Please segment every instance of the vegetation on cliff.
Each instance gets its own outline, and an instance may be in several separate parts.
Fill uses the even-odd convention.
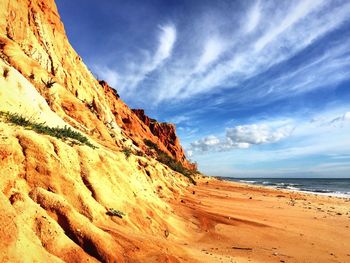
[[[38,133],[43,134],[49,135],[61,139],[66,139],[68,138],[78,142],[86,145],[92,148],[96,148],[97,147],[90,143],[87,137],[76,131],[67,126],[62,127],[64,128],[56,127],[50,127],[43,123],[38,123],[29,118],[26,117],[19,114],[15,113],[0,111],[0,117],[3,117],[7,121],[11,123],[16,125],[26,127],[24,128],[30,129]]]
[[[152,258],[151,262],[165,262],[169,254],[177,254],[177,247],[167,242],[183,237],[186,233],[177,229],[186,229],[187,221],[175,214],[171,202],[179,201],[189,185],[188,177],[193,183],[191,166],[176,136],[175,125],[161,124],[152,120],[154,126],[147,126],[119,97],[117,91],[104,82],[96,80],[69,43],[54,0],[25,0],[20,2],[5,0],[0,7],[0,175],[0,217],[1,249],[0,262],[22,262],[24,254],[28,262],[129,262],[129,258],[136,262],[145,262],[145,258]],[[155,143],[154,149],[145,146],[144,139]]]
[[[167,154],[163,151],[159,149],[158,145],[149,140],[145,139],[144,141],[147,146],[155,151],[157,155],[156,159],[160,162],[166,165],[172,169],[173,170],[182,174],[189,179],[192,184],[196,185],[196,181],[194,180],[192,176],[199,172],[196,169],[190,170],[186,168],[178,161],[174,159]]]

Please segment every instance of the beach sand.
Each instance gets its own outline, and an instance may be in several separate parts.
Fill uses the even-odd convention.
[[[172,251],[181,251],[180,261],[189,262],[325,262],[350,262],[350,200],[346,199],[273,189],[245,184],[215,180],[209,180],[200,183],[192,188],[189,193],[171,203],[177,215],[188,219],[187,239],[177,239],[172,241],[174,246]],[[169,257],[165,262],[177,262]]]

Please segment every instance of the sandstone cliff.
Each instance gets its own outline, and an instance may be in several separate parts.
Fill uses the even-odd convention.
[[[179,248],[168,248],[159,244],[186,235],[185,221],[173,213],[169,201],[180,195],[191,182],[187,178],[159,162],[151,155],[147,155],[146,139],[155,143],[157,147],[187,168],[194,168],[186,159],[176,134],[174,126],[155,122],[147,123],[138,112],[134,112],[125,105],[114,90],[106,82],[96,80],[70,45],[67,38],[55,4],[53,0],[1,0],[0,5],[0,203],[0,262],[82,262],[86,261],[121,262],[143,262],[146,248],[147,258],[155,261],[165,259],[178,260],[166,255]],[[139,248],[142,243],[143,251]]]
[[[168,154],[181,163],[186,167],[190,169],[196,169],[196,166],[187,160],[184,151],[176,134],[175,127],[173,124],[164,123],[160,123],[155,120],[150,118],[144,114],[144,110],[131,110],[119,97],[116,90],[112,88],[104,81],[99,82],[103,88],[107,98],[108,104],[114,116],[117,123],[128,137],[139,147],[144,150],[148,149],[144,142],[145,140],[149,140],[157,144],[160,149]]]
[[[66,37],[63,25],[58,14],[57,9],[53,1],[5,1],[1,2],[0,32],[2,32],[0,43],[2,47],[2,58],[21,73],[39,92],[47,101],[51,109],[61,116],[66,121],[80,129],[84,129],[93,136],[105,141],[111,141],[110,133],[121,132],[120,127],[125,136],[131,139],[142,148],[143,144],[141,138],[149,139],[158,144],[161,149],[167,152],[186,166],[190,166],[184,155],[183,151],[180,145],[176,150],[168,151],[166,145],[166,139],[159,140],[133,113],[119,98],[113,95],[113,91],[104,81],[98,82],[84,64],[81,59],[71,47]],[[47,90],[44,83],[52,79],[56,82],[55,89]]]
[[[148,117],[142,109],[133,109],[133,111],[136,115],[150,130],[152,134],[158,138],[158,144],[164,145],[167,151],[177,160],[181,161],[184,165],[190,169],[197,169],[196,165],[187,161],[186,157],[179,140],[176,134],[176,129],[174,124],[168,123],[160,123],[155,120]]]

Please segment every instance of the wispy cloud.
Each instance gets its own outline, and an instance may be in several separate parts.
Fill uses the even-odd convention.
[[[225,41],[217,37],[211,37],[205,44],[204,48],[198,63],[195,69],[192,73],[191,75],[205,71],[210,64],[216,61],[223,52],[225,49],[226,44]]]
[[[203,2],[189,1],[172,5],[151,5],[146,1],[137,5],[121,4],[118,18],[127,23],[116,23],[90,35],[100,34],[97,39],[105,37],[106,50],[104,56],[101,47],[88,59],[96,64],[91,67],[99,77],[108,81],[131,107],[143,107],[153,117],[176,123],[182,143],[200,164],[210,166],[216,172],[218,162],[226,170],[244,164],[259,165],[270,162],[269,171],[280,161],[279,171],[287,171],[290,167],[281,166],[293,159],[326,156],[348,156],[350,152],[350,114],[347,102],[350,93],[346,86],[350,81],[350,2],[346,0],[300,0],[290,1],[268,0]],[[85,41],[83,46],[93,42]]]
[[[312,1],[303,1],[297,2],[295,6],[292,6],[285,14],[283,11],[283,17],[286,13],[286,15],[282,20],[279,16],[278,20],[280,20],[278,24],[272,27],[264,34],[257,40],[254,46],[254,50],[257,52],[261,51],[264,48],[270,43],[274,41],[278,40],[279,35],[281,35],[295,24],[306,17],[310,13],[318,7],[325,1],[314,0]]]
[[[145,65],[146,70],[144,71],[148,73],[152,71],[158,67],[162,62],[170,56],[174,45],[176,40],[176,30],[174,26],[172,25],[169,25],[165,26],[160,26],[161,33],[159,39],[159,45],[157,50],[151,62],[151,63]]]
[[[265,12],[263,24],[267,29],[260,35],[258,34],[253,38],[242,39],[242,48],[237,47],[231,58],[220,62],[214,68],[204,75],[192,80],[188,85],[185,91],[181,93],[180,97],[187,97],[223,88],[238,87],[240,83],[266,70],[276,64],[286,60],[312,44],[318,39],[339,26],[350,17],[349,10],[350,4],[346,4],[335,8],[330,12],[326,13],[324,9],[328,6],[319,1],[302,1],[286,19],[281,19],[284,13],[278,12],[279,15],[275,16]],[[335,76],[328,74],[328,83],[336,82],[340,80],[340,76]],[[316,78],[319,76],[324,76],[325,70],[312,72],[308,71]],[[293,81],[291,85],[299,86],[306,83],[299,78],[298,81]],[[243,90],[241,95],[245,96],[251,90]],[[318,83],[313,82],[309,87],[317,87]],[[327,62],[332,62],[333,57],[329,57]],[[282,75],[291,73],[287,69]],[[270,92],[269,96],[273,97],[274,93]],[[344,74],[341,79],[348,78]],[[269,90],[268,84],[264,87]],[[306,8],[301,12],[301,7]],[[300,77],[305,75],[299,74]],[[317,55],[314,59],[318,59]]]
[[[260,2],[259,0],[254,4],[253,4],[248,13],[248,18],[246,22],[246,23],[243,24],[244,29],[246,33],[251,33],[258,26],[260,19],[261,15]]]
[[[120,83],[120,78],[118,73],[114,70],[106,66],[102,65],[94,65],[93,68],[94,73],[95,71],[96,77],[97,79],[102,80],[106,80],[111,87],[117,87]]]
[[[174,45],[176,40],[176,28],[172,25],[165,26],[159,26],[160,32],[158,42],[158,46],[155,54],[151,57],[147,52],[145,56],[146,57],[145,61],[140,64],[136,66],[136,71],[127,76],[122,84],[122,89],[129,93],[134,91],[138,86],[147,76],[149,74],[158,68],[166,59],[170,57]]]
[[[264,1],[253,1],[247,8],[235,14],[235,18],[216,14],[208,21],[199,17],[190,17],[185,28],[181,27],[177,30],[173,24],[159,27],[157,46],[151,50],[145,48],[142,53],[131,55],[127,65],[114,67],[96,66],[95,71],[107,80],[118,84],[118,89],[124,97],[133,97],[135,91],[141,92],[154,104],[170,101],[178,101],[195,97],[204,94],[216,93],[228,88],[236,100],[248,100],[253,91],[255,100],[266,97],[268,101],[285,96],[292,96],[298,93],[304,93],[322,87],[331,87],[345,80],[350,78],[343,69],[349,66],[349,58],[348,51],[349,42],[346,37],[316,53],[291,68],[286,68],[277,74],[274,79],[268,78],[244,88],[240,86],[246,81],[252,79],[278,64],[288,60],[312,45],[325,36],[349,22],[350,16],[350,3],[346,1],[304,0],[284,2]],[[202,22],[205,30],[196,28],[194,24]],[[223,13],[232,11],[222,10]]]
[[[338,125],[338,124],[342,125],[346,122],[350,122],[350,112],[347,112],[345,113],[341,116],[335,118],[330,121],[329,123],[333,125]]]
[[[187,94],[187,86],[195,80],[204,76],[215,64],[219,63],[219,58],[228,50],[231,45],[225,39],[214,34],[215,35],[210,35],[203,41],[203,45],[199,57],[190,56],[191,60],[190,61],[186,58],[180,61],[170,61],[170,65],[167,66],[166,69],[161,72],[161,74],[156,82],[154,92],[155,102],[158,103],[172,99],[178,99],[185,98],[184,95]]]
[[[170,24],[171,25],[159,26],[159,32],[158,45],[154,54],[152,56],[149,51],[143,51],[143,60],[139,63],[134,61],[130,61],[128,65],[129,72],[122,76],[115,70],[112,69],[105,66],[96,65],[93,67],[97,74],[111,83],[115,85],[118,85],[118,89],[126,93],[126,97],[130,93],[134,91],[138,86],[148,75],[154,71],[163,64],[163,62],[171,56],[176,40],[177,34],[176,29],[174,25]]]

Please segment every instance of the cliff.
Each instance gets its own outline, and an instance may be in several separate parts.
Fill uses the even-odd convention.
[[[186,157],[179,140],[176,134],[176,128],[174,124],[168,123],[160,123],[155,120],[148,117],[142,109],[132,109],[133,113],[148,127],[152,134],[158,138],[158,144],[164,145],[166,150],[177,160],[181,161],[187,168],[195,170],[197,169],[196,165],[187,161]]]
[[[116,90],[111,87],[104,81],[99,82],[103,88],[110,108],[115,118],[116,123],[121,127],[123,131],[133,142],[137,146],[145,152],[148,148],[144,140],[149,140],[156,144],[163,151],[168,154],[176,160],[182,163],[186,168],[196,170],[196,166],[187,160],[184,151],[176,134],[176,130],[174,124],[160,123],[155,120],[150,118],[144,114],[144,110],[131,110],[119,97]]]
[[[120,99],[117,93],[105,82],[96,80],[70,45],[67,38],[55,4],[53,0],[2,0],[0,5],[0,204],[1,262],[88,262],[145,262],[145,254],[150,261],[161,261],[178,262],[177,257],[168,257],[169,253],[179,254],[177,245],[172,245],[170,250],[165,243],[186,235],[186,221],[174,213],[169,203],[183,193],[190,184],[189,176],[174,171],[166,164],[159,162],[154,154],[149,154],[149,147],[145,143],[145,139],[155,143],[160,150],[187,168],[193,167],[186,159],[175,132],[175,126],[153,122],[148,125]]]
[[[57,9],[53,1],[24,1],[20,4],[13,1],[2,1],[1,6],[0,30],[3,34],[0,40],[4,60],[20,72],[27,80],[33,84],[40,93],[47,101],[51,109],[61,116],[64,120],[77,127],[85,129],[92,135],[104,141],[111,141],[110,134],[111,127],[115,131],[122,129],[125,136],[144,148],[141,138],[148,139],[158,144],[160,148],[168,153],[186,166],[190,166],[184,155],[181,145],[169,152],[166,146],[166,139],[159,140],[133,113],[119,98],[113,95],[113,91],[105,81],[97,81],[83,63],[81,59],[72,48],[67,40],[63,25],[58,14]],[[60,88],[59,92],[49,92],[45,87],[45,83],[51,79],[57,82],[56,89]]]

